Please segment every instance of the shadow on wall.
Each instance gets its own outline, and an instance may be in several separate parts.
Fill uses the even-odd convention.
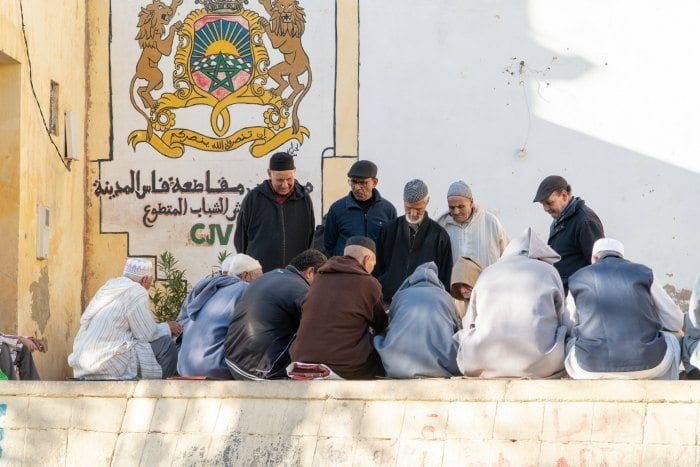
[[[532,199],[541,179],[555,172],[568,178],[575,193],[600,215],[607,234],[624,242],[629,259],[649,265],[677,302],[687,302],[700,258],[695,251],[695,234],[700,228],[700,174],[680,166],[693,167],[693,138],[676,141],[660,130],[657,139],[650,140],[648,121],[656,110],[640,88],[645,76],[623,55],[611,37],[592,37],[587,28],[571,27],[562,33],[562,28],[583,7],[570,4],[562,6],[540,2],[466,2],[458,4],[427,4],[421,6],[422,23],[410,19],[416,12],[397,0],[360,5],[360,157],[374,160],[380,166],[380,191],[400,207],[403,184],[410,178],[422,177],[431,189],[430,215],[435,217],[446,211],[445,195],[450,182],[461,178],[472,185],[476,202],[499,215],[511,238],[531,226],[546,239],[551,218]],[[660,158],[632,150],[575,128],[597,128],[595,134],[621,135],[616,141],[653,142]],[[624,29],[624,13],[613,8],[603,19]],[[629,105],[635,100],[647,103],[648,115]],[[686,75],[680,62],[677,70],[666,70],[670,77]],[[557,21],[556,33],[542,29],[546,21]],[[614,91],[598,85],[612,80],[618,83]],[[627,107],[626,124],[620,125],[620,115]],[[582,25],[594,14],[583,12]],[[585,59],[571,50],[586,50]],[[381,38],[389,38],[382,47],[375,46]],[[688,111],[679,101],[678,114]],[[390,170],[401,160],[401,171]],[[669,60],[661,55],[646,58]]]

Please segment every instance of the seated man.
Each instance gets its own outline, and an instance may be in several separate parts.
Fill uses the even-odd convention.
[[[573,300],[570,312],[573,326],[572,337],[567,343],[566,370],[573,379],[664,379],[677,380],[679,376],[680,346],[677,338],[672,333],[681,331],[683,314],[668,295],[654,279],[653,271],[645,266],[624,259],[624,247],[621,242],[610,238],[603,238],[596,241],[593,246],[591,265],[578,270],[569,278],[569,290]]]
[[[689,379],[700,379],[700,347],[697,346],[700,341],[700,275],[697,275],[690,299],[688,312],[685,316],[684,328],[685,332],[682,343],[682,358],[686,374]]]
[[[249,283],[262,275],[262,268],[259,262],[247,255],[241,253],[234,256],[229,264],[229,269],[214,277],[201,288],[192,290],[183,304],[181,313],[182,339],[178,357],[178,373],[182,376],[205,376],[212,379],[232,379],[224,360],[224,341],[229,325],[237,307],[237,303],[247,289]]]
[[[461,328],[461,321],[465,316],[469,303],[473,289],[482,271],[482,267],[477,260],[467,257],[460,257],[454,265],[452,271],[450,293],[455,300],[455,304]]]
[[[41,380],[33,360],[32,352],[37,350],[41,352],[46,352],[46,346],[44,342],[34,337],[16,336],[0,333],[0,378],[13,380],[17,379],[17,373],[18,371],[20,380]]]
[[[402,284],[394,296],[389,312],[389,325],[385,336],[380,335],[374,338],[374,345],[381,358],[387,376],[393,378],[448,377],[460,374],[456,363],[457,343],[452,337],[458,328],[455,306],[452,297],[445,290],[438,276],[437,266],[432,261],[419,266]]]
[[[387,316],[382,303],[381,286],[371,274],[376,261],[376,248],[374,242],[366,237],[355,236],[348,238],[343,256],[332,257],[320,269],[303,304],[301,320],[297,337],[290,350],[291,359],[296,362],[324,364],[336,374],[344,379],[369,379],[384,375],[384,370],[379,356],[372,345],[372,329],[378,333],[387,327]]]
[[[81,317],[79,330],[74,341],[73,351],[68,358],[68,363],[73,369],[75,378],[94,379],[153,379],[168,378],[176,373],[177,351],[171,337],[181,334],[181,326],[175,321],[156,324],[149,308],[148,290],[153,282],[153,267],[151,263],[140,259],[132,258],[127,260],[122,277],[109,280],[99,289]]]
[[[457,359],[460,370],[467,376],[494,377],[524,377],[541,378],[548,377],[563,370],[566,327],[563,323],[565,309],[563,287],[559,274],[552,265],[560,257],[529,228],[510,242],[499,261],[488,267],[481,274],[473,291],[463,324],[464,329],[454,335],[460,344]]]
[[[290,363],[289,347],[298,329],[301,315],[301,304],[316,276],[317,271],[325,263],[326,257],[318,250],[306,250],[294,257],[289,265],[283,269],[276,269],[265,274],[249,286],[241,299],[237,302],[235,314],[228,327],[224,345],[225,362],[234,380],[253,380],[286,378],[286,366]]]

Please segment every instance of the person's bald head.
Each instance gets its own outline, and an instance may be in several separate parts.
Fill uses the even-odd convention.
[[[368,273],[372,273],[373,270],[376,263],[376,256],[374,252],[368,248],[360,245],[355,244],[351,244],[346,246],[344,250],[344,256],[350,256],[356,259]]]

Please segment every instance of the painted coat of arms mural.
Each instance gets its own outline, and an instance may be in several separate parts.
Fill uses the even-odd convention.
[[[245,8],[246,0],[195,0],[205,8],[192,11],[183,22],[174,22],[165,36],[165,29],[183,0],[174,0],[170,6],[155,0],[140,11],[138,19],[139,32],[136,38],[142,50],[131,84],[132,105],[145,119],[146,129],[132,131],[127,141],[133,146],[145,142],[167,157],[181,157],[187,145],[206,151],[230,151],[250,142],[250,153],[258,158],[294,139],[301,144],[310,131],[299,124],[298,109],[312,82],[309,60],[301,41],[305,26],[305,13],[295,0],[260,1],[271,19]],[[183,109],[197,104],[211,107],[210,124],[215,137],[206,136],[194,130],[176,127],[175,109]],[[174,92],[165,92],[156,100],[151,93],[161,88],[163,81],[158,65],[160,59],[171,54],[175,30],[179,33],[180,41],[175,54]],[[261,125],[232,129],[230,107],[244,104],[262,106]],[[268,52],[262,39],[266,34],[273,46],[283,54],[283,61],[271,67]],[[140,105],[133,96],[137,80],[147,81],[135,90],[141,100]],[[305,73],[309,76],[305,85],[299,79]],[[292,93],[283,98],[283,93],[290,86]],[[273,80],[276,87],[269,87]]]
[[[100,162],[99,178],[93,185],[93,195],[100,199],[101,233],[127,233],[129,256],[156,256],[166,250],[174,253],[192,281],[211,271],[221,251],[233,252],[232,242],[240,203],[248,191],[267,178],[268,155],[281,150],[296,153],[297,179],[310,190],[320,220],[321,156],[334,146],[335,45],[335,2],[328,0],[112,0],[110,56],[111,154]]]

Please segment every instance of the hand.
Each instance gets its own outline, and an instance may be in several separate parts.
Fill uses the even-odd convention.
[[[269,24],[268,20],[264,18],[260,17],[258,20],[258,22],[263,29],[267,29]]]
[[[171,336],[175,337],[179,336],[182,332],[182,327],[178,322],[174,321],[168,321],[167,323],[170,328]]]
[[[34,342],[33,338],[21,336],[18,339],[17,344],[21,344],[25,347],[31,352],[33,352],[40,349],[38,344]]]

